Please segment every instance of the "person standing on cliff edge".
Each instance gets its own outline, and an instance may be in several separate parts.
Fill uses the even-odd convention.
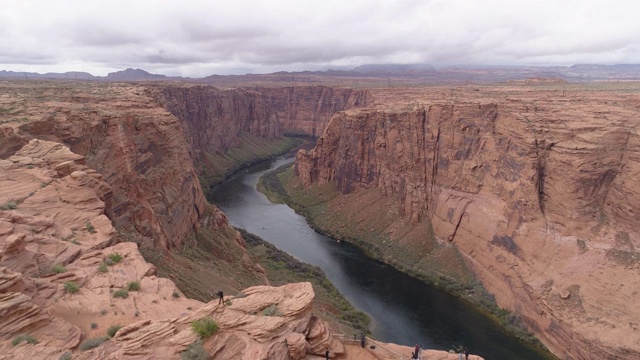
[[[223,304],[224,306],[224,295],[222,290],[221,290],[217,292],[217,294],[219,298],[219,303],[217,304]]]
[[[363,331],[361,334],[361,347],[364,348],[365,348],[365,335]]]
[[[325,355],[325,359],[328,360],[330,359],[330,354],[329,350],[326,350]]]

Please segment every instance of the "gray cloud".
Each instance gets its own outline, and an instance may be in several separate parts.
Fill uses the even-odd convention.
[[[334,1],[214,1],[197,0],[181,2],[148,0],[36,1],[5,0],[0,15],[0,61],[6,69],[18,71],[65,71],[73,69],[92,72],[99,75],[126,67],[140,67],[153,72],[163,72],[171,75],[204,76],[212,73],[261,72],[355,66],[365,63],[405,63],[424,62],[438,65],[457,64],[511,64],[515,65],[593,63],[640,63],[640,23],[636,19],[640,4],[622,0],[605,2],[596,0],[540,1],[464,0]]]

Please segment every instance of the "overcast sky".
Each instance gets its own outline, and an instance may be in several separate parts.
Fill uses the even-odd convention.
[[[369,63],[426,63],[442,66],[458,64],[502,65],[570,65],[576,63],[640,63],[640,0],[581,1],[415,0],[344,0],[340,1],[222,0],[218,1],[166,0],[81,0],[0,0],[0,69],[43,72],[86,71],[98,76],[129,67],[141,68],[154,73],[199,77],[214,74],[236,74],[352,67]]]

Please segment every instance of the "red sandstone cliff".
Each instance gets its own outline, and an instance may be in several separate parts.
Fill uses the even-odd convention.
[[[202,217],[205,201],[196,171],[211,165],[210,155],[218,155],[240,145],[243,134],[265,139],[273,139],[288,131],[313,134],[326,123],[334,111],[365,105],[369,97],[365,90],[335,89],[319,86],[241,89],[217,89],[213,87],[181,84],[147,84],[143,85],[51,82],[4,84],[6,92],[16,94],[2,99],[1,104],[16,111],[24,120],[8,118],[0,129],[0,157],[7,157],[33,138],[58,141],[67,145],[75,152],[86,156],[88,164],[100,171],[115,193],[107,206],[107,213],[118,228],[126,227],[152,241],[160,248],[176,248],[198,226]],[[227,226],[224,214],[218,213],[219,226]]]
[[[336,114],[312,151],[298,153],[295,170],[305,185],[332,183],[343,193],[356,199],[363,188],[377,188],[381,196],[397,199],[398,212],[415,224],[430,220],[438,240],[455,244],[465,256],[467,263],[495,296],[500,305],[521,314],[529,328],[559,357],[574,359],[632,358],[640,356],[640,303],[637,293],[640,283],[640,253],[635,250],[640,244],[640,188],[635,180],[640,174],[639,106],[637,96],[609,93],[576,93],[568,98],[555,98],[546,94],[517,94],[505,90],[488,94],[463,93],[463,100],[453,105],[442,97],[425,99],[424,94],[415,95],[422,103],[391,110],[353,110]],[[392,240],[402,243],[402,239],[390,231]]]

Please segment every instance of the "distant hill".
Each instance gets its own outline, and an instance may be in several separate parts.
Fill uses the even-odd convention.
[[[32,79],[59,79],[82,80],[96,80],[100,77],[96,77],[89,73],[85,72],[78,72],[52,73],[47,73],[43,74],[32,72],[18,72],[1,70],[0,73],[0,78],[9,78]]]
[[[472,83],[490,83],[510,81],[522,81],[533,78],[544,78],[546,82],[555,79],[577,82],[600,81],[615,81],[640,80],[640,64],[620,64],[610,65],[588,64],[578,64],[570,66],[495,66],[477,65],[451,66],[436,68],[429,64],[365,64],[349,70],[302,71],[292,72],[283,71],[266,74],[222,75],[212,75],[202,78],[173,77],[160,74],[153,74],[141,69],[128,68],[124,70],[109,73],[106,77],[94,76],[85,72],[48,73],[43,74],[31,72],[0,71],[0,78],[33,79],[54,79],[104,81],[142,81],[175,80],[201,82],[219,85],[240,86],[268,82],[283,83],[287,82],[312,83],[349,79],[360,82],[374,82],[382,80],[386,82],[459,84]]]
[[[152,74],[146,71],[141,69],[136,69],[128,68],[121,71],[113,72],[109,73],[105,78],[106,80],[113,81],[134,81],[153,80],[157,80],[170,79],[167,76],[158,74]]]
[[[157,74],[153,74],[141,69],[135,69],[130,68],[123,70],[109,73],[106,77],[96,76],[86,72],[75,72],[53,73],[51,72],[42,74],[33,72],[19,72],[0,70],[0,78],[31,79],[48,79],[79,80],[126,81],[137,81],[154,80],[177,79],[182,79],[178,77],[168,77],[164,75]]]

